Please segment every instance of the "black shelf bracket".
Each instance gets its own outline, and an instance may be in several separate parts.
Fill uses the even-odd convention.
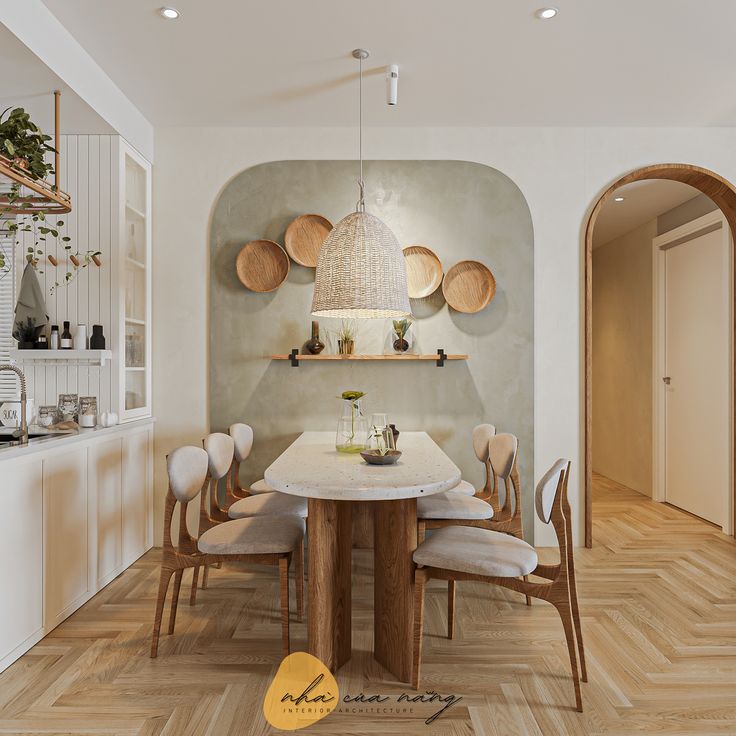
[[[291,352],[288,357],[291,362],[291,367],[298,367],[299,365],[298,354],[299,356],[299,348],[293,348]]]
[[[444,349],[441,348],[437,349],[437,356],[438,354],[436,365],[438,367],[444,367],[446,356]]]

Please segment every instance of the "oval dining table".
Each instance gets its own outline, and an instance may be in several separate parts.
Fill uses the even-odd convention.
[[[401,682],[410,682],[411,674],[414,605],[413,586],[414,572],[413,553],[417,545],[417,498],[450,490],[461,481],[460,470],[426,432],[401,432],[399,447],[403,454],[396,465],[368,465],[359,454],[340,453],[335,450],[334,432],[304,432],[265,471],[265,481],[276,491],[308,498],[308,651],[334,672],[351,658],[351,597],[352,507],[355,502],[371,502],[374,518],[374,657]]]

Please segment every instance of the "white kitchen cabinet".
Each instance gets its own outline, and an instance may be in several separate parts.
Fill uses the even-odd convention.
[[[54,454],[43,460],[44,534],[45,545],[44,582],[44,622],[47,629],[58,624],[87,599],[89,588],[88,574],[89,566],[87,472],[87,448],[83,447]]]
[[[25,447],[0,449],[0,634],[0,672],[64,620],[149,549],[153,539],[152,448],[153,420],[142,421],[93,431]]]
[[[0,554],[0,588],[2,595],[0,606],[0,671],[43,635],[43,506],[41,462],[29,459],[10,460],[0,467]]]
[[[127,567],[134,562],[150,547],[149,536],[149,527],[151,486],[150,481],[151,434],[147,429],[124,435],[122,442],[122,553],[123,565]]]
[[[119,285],[113,291],[118,297],[113,305],[114,341],[119,347],[117,367],[117,411],[123,422],[151,415],[151,285],[152,281],[151,262],[151,164],[119,136],[116,140],[117,177],[112,186],[117,187],[116,207],[113,213],[113,230],[117,238],[117,256],[113,271],[113,281]]]
[[[92,550],[95,557],[90,566],[92,580],[97,589],[102,588],[120,572],[122,561],[122,438],[115,438],[90,446],[88,460],[90,475],[90,514],[96,518],[95,538]]]

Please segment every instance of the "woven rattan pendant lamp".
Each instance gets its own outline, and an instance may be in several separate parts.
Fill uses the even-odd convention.
[[[355,211],[344,218],[336,225],[322,244],[318,257],[312,311],[313,316],[345,318],[400,318],[411,314],[408,294],[405,264],[401,247],[391,230],[378,218],[365,211],[362,151],[362,62],[370,53],[362,49],[355,49],[352,54],[360,63],[359,86],[359,157],[360,161],[359,198]]]

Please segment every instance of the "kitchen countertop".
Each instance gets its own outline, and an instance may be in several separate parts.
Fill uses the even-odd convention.
[[[108,427],[82,428],[72,433],[58,434],[31,439],[26,446],[14,445],[0,448],[0,461],[27,457],[46,451],[81,443],[100,437],[112,436],[119,433],[146,426],[155,422],[155,418],[149,417]],[[31,431],[35,431],[40,428],[33,427]]]

